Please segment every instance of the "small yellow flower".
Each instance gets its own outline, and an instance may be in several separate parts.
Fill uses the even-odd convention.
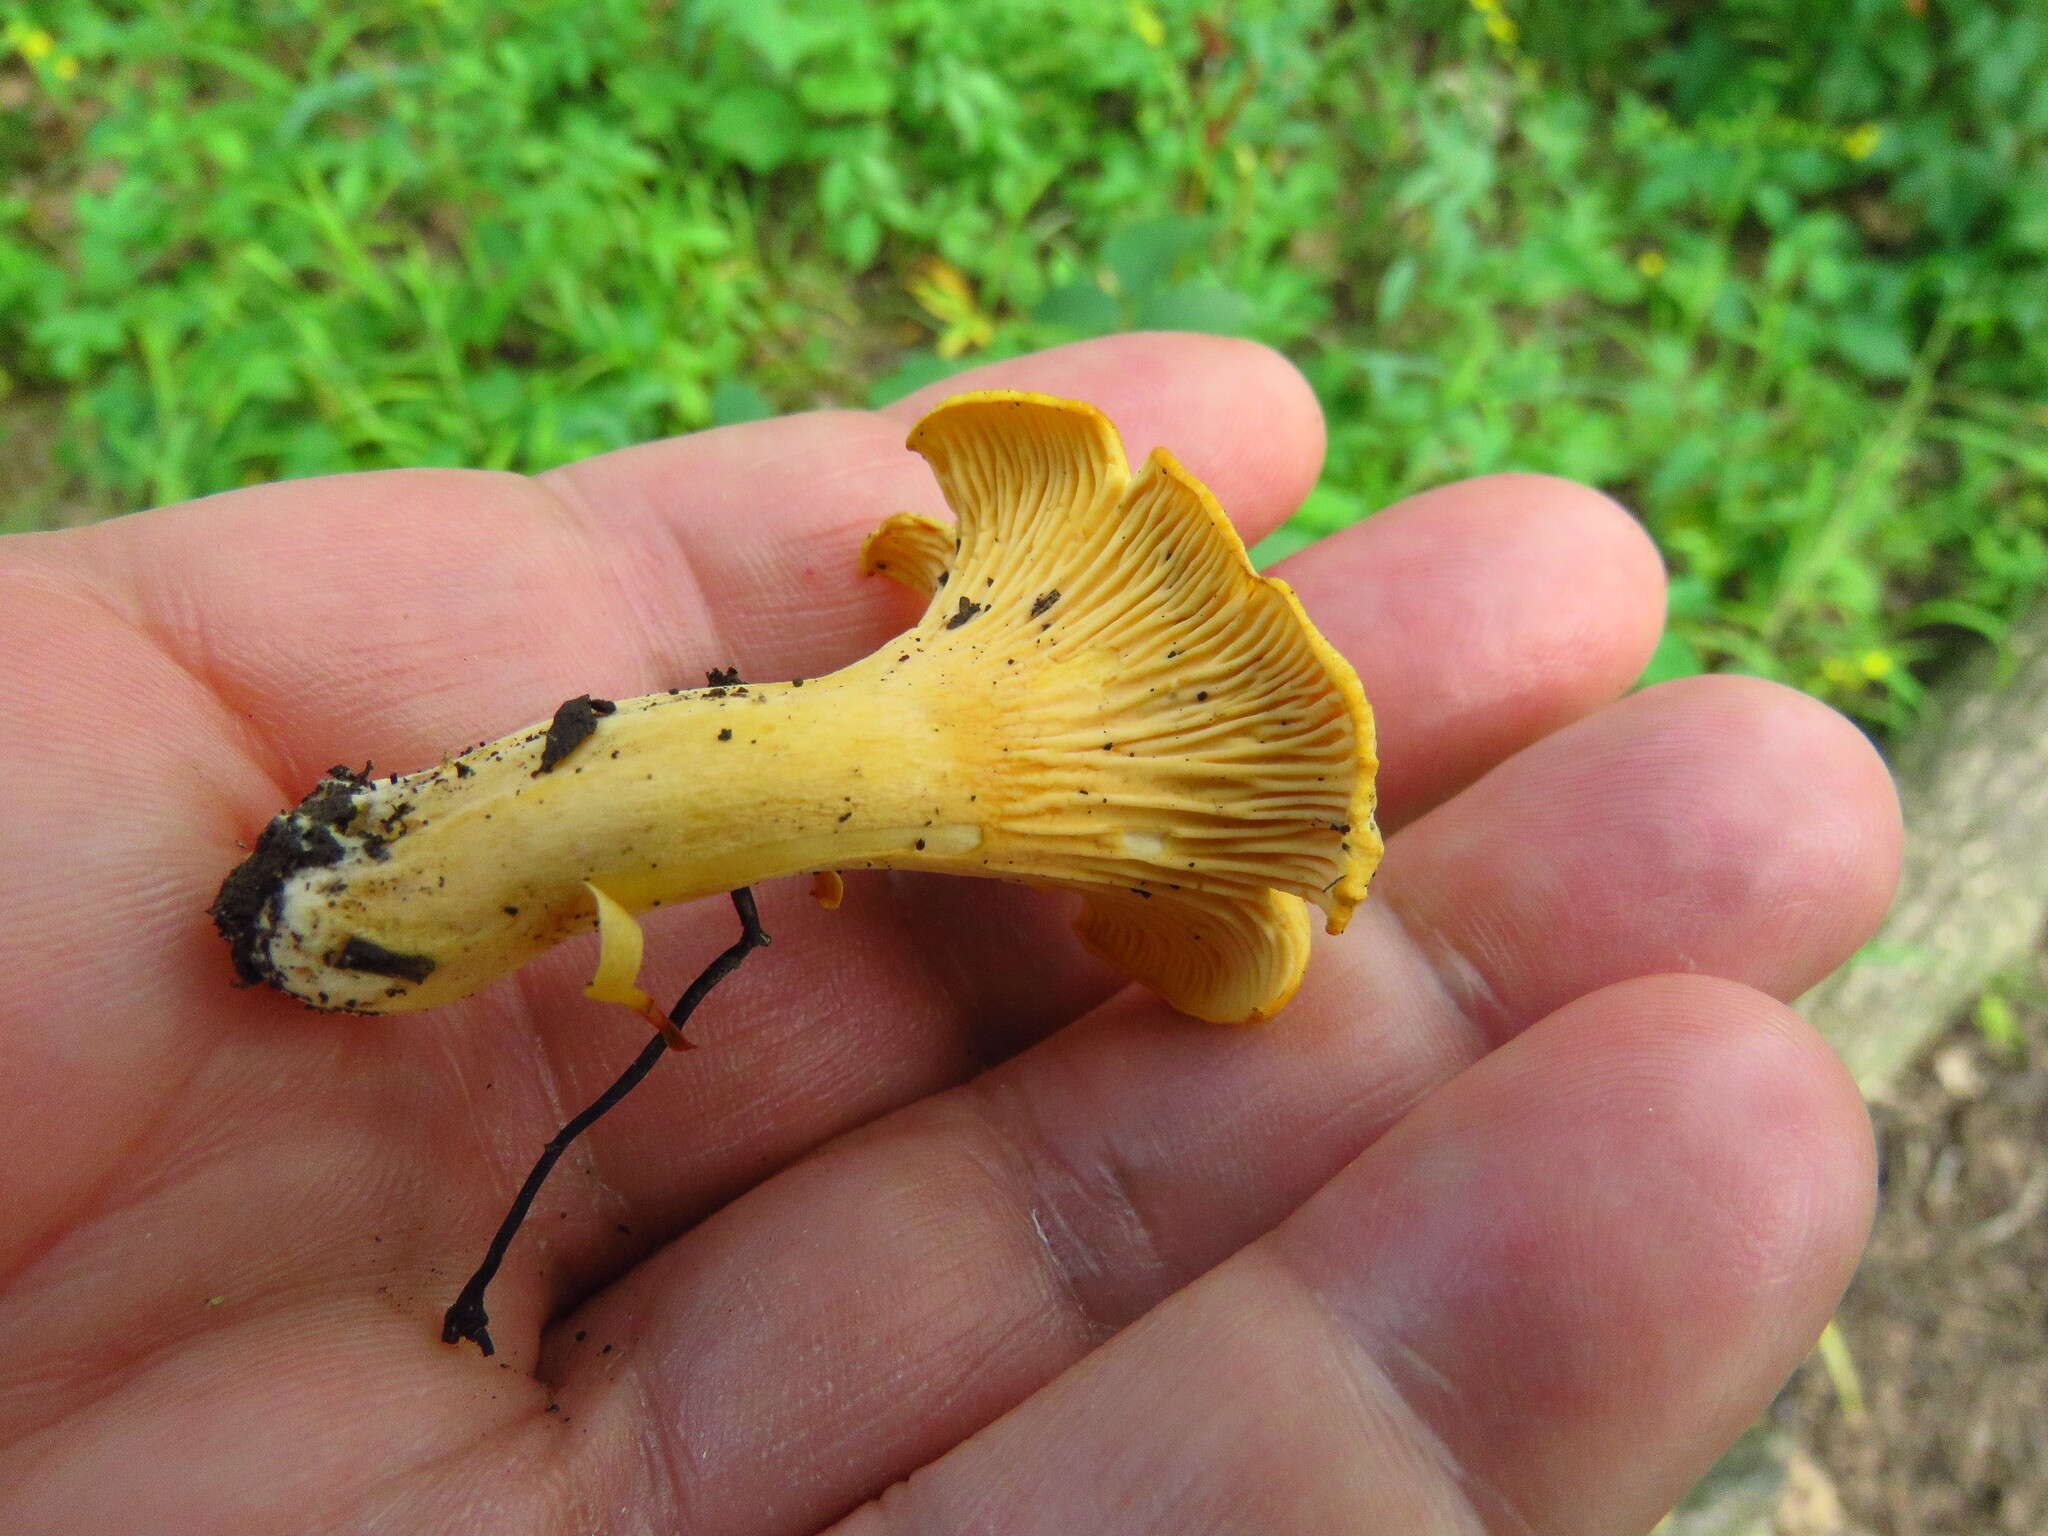
[[[76,57],[67,55],[57,58],[51,70],[59,80],[69,81],[76,78],[80,71],[80,64]]]
[[[1128,17],[1134,31],[1146,46],[1156,49],[1164,44],[1166,33],[1164,24],[1156,9],[1144,0],[1131,0],[1128,9]]]
[[[31,28],[17,34],[16,45],[21,56],[32,63],[39,62],[55,49],[55,40],[48,31],[38,28]]]
[[[943,328],[934,348],[940,357],[950,359],[987,346],[994,338],[994,322],[981,308],[969,279],[956,268],[939,258],[933,256],[920,263],[905,286],[910,295]]]
[[[1653,248],[1645,250],[1635,258],[1635,267],[1647,278],[1655,279],[1665,272],[1668,266],[1667,258],[1661,251]]]
[[[921,261],[906,285],[909,292],[936,318],[945,319],[962,308],[973,308],[974,298],[970,281],[955,267],[937,256]]]
[[[1519,35],[1519,28],[1507,13],[1503,0],[1469,0],[1470,7],[1483,18],[1485,30],[1504,53],[1514,51]]]
[[[1851,159],[1860,161],[1869,157],[1881,144],[1884,130],[1880,124],[1867,122],[1845,133],[1840,140],[1840,147],[1843,153]]]
[[[1891,654],[1883,649],[1872,649],[1864,652],[1859,659],[1859,665],[1863,676],[1871,680],[1882,680],[1894,670],[1895,662]]]

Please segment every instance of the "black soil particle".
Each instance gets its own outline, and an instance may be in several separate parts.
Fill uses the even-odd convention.
[[[947,619],[944,627],[949,630],[957,629],[987,609],[987,605],[978,604],[963,596],[955,613]]]
[[[354,818],[357,796],[371,781],[343,766],[333,767],[295,811],[272,819],[261,835],[253,853],[234,868],[225,879],[210,910],[217,928],[229,946],[240,985],[279,980],[268,954],[269,939],[275,925],[276,907],[286,881],[302,870],[339,864],[347,851],[335,832]]]
[[[327,773],[296,809],[295,815],[302,820],[324,826],[342,826],[354,816],[356,795],[371,783],[369,779],[354,772],[342,764],[329,769]]]
[[[566,701],[557,708],[548,728],[539,766],[534,772],[535,776],[549,772],[595,732],[598,717],[612,714],[616,707],[613,701],[595,698],[586,694]]]
[[[714,688],[731,688],[739,685],[741,681],[740,670],[736,666],[722,669],[712,669],[706,672],[707,686]]]
[[[1030,617],[1035,618],[1041,617],[1059,601],[1062,595],[1058,589],[1052,589],[1042,594],[1035,599],[1030,610]]]
[[[330,962],[337,969],[355,971],[418,983],[423,981],[436,969],[436,962],[431,957],[394,951],[359,936],[351,936]]]

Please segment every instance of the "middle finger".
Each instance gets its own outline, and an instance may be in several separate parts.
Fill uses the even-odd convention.
[[[547,1360],[565,1407],[582,1414],[632,1402],[667,1448],[692,1530],[801,1530],[836,1515],[980,1427],[1146,1308],[1275,1224],[1433,1087],[1565,998],[1628,975],[1696,968],[1788,997],[1841,960],[1888,898],[1896,813],[1881,763],[1847,723],[1797,694],[1743,680],[1711,679],[1653,691],[1534,746],[1393,841],[1379,900],[1362,910],[1358,941],[1326,945],[1293,1009],[1271,1029],[1222,1033],[1189,1025],[1134,991],[982,1079],[868,1126],[742,1199],[562,1325]]]

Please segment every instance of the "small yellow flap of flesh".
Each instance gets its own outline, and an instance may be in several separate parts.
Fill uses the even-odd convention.
[[[652,999],[636,985],[644,950],[644,935],[639,922],[625,907],[593,884],[585,883],[596,904],[601,949],[596,974],[584,994],[593,1000],[620,1004],[644,1015],[654,1008]]]
[[[921,597],[930,598],[941,584],[955,553],[956,533],[954,527],[920,515],[902,512],[891,515],[864,542],[860,556],[864,575],[884,574]]]

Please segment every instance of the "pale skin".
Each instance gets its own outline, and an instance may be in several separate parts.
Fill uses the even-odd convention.
[[[1315,480],[1323,429],[1302,381],[1272,353],[1222,340],[1130,336],[1002,364],[879,414],[820,414],[641,446],[540,478],[425,470],[265,486],[100,527],[0,544],[1,894],[0,1529],[58,1530],[861,1533],[1645,1531],[1761,1406],[1818,1335],[1856,1260],[1873,1199],[1868,1121],[1841,1067],[1787,1005],[1865,939],[1892,891],[1899,829],[1888,777],[1854,728],[1801,695],[1747,679],[1701,678],[1625,698],[1662,620],[1662,570],[1635,523],[1592,491],[1533,476],[1464,481],[1421,495],[1291,561],[1283,573],[1360,674],[1380,722],[1387,860],[1348,934],[1323,941],[1294,1005],[1256,1030],[1195,1024],[1118,985],[1067,936],[1060,899],[986,882],[855,874],[836,913],[789,880],[758,893],[774,940],[697,1015],[695,1040],[563,1160],[491,1294],[497,1358],[439,1343],[439,1320],[539,1145],[640,1049],[644,1022],[580,996],[595,951],[580,940],[472,1001],[389,1020],[319,1015],[269,991],[238,991],[204,909],[244,843],[333,763],[412,769],[588,692],[627,698],[734,665],[763,680],[821,673],[879,645],[917,604],[856,568],[860,538],[890,512],[942,510],[906,425],[950,388],[1036,388],[1101,405],[1136,459],[1164,443],[1211,485],[1250,541],[1281,521]],[[717,899],[649,918],[648,991],[671,999],[737,929]]]

